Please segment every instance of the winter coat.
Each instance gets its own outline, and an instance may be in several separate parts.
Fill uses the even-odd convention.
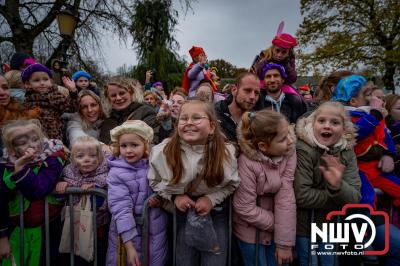
[[[8,105],[4,106],[0,106],[0,127],[9,121],[13,120],[17,120],[28,119],[38,118],[40,114],[40,108],[38,107],[33,107],[32,109],[28,109],[26,108],[21,104],[15,100],[14,99],[10,99],[10,101]]]
[[[100,135],[99,140],[104,143],[108,145],[111,141],[110,134],[110,130],[120,125],[128,119],[133,120],[141,120],[147,123],[154,131],[154,138],[153,142],[158,143],[159,124],[156,120],[156,112],[148,105],[144,103],[132,102],[128,107],[123,110],[118,111],[113,109],[109,117],[105,119],[100,129]]]
[[[311,222],[321,223],[326,221],[326,215],[332,210],[340,211],[345,204],[352,203],[358,203],[361,198],[361,182],[358,171],[356,155],[353,150],[354,142],[354,138],[347,138],[348,134],[345,132],[337,146],[331,147],[328,151],[319,145],[313,140],[312,131],[312,120],[309,116],[308,118],[301,118],[297,123],[296,128],[296,132],[298,139],[296,147],[297,157],[297,163],[294,186],[297,205],[297,235],[310,237],[310,230]],[[345,167],[342,177],[342,181],[339,188],[332,187],[324,178],[319,168],[322,161],[321,156],[327,153],[337,157]],[[314,221],[311,221],[311,211],[314,210]]]
[[[41,114],[39,119],[43,128],[44,133],[51,139],[58,139],[63,140],[64,124],[60,116],[64,113],[72,113],[76,111],[78,106],[77,99],[77,92],[71,92],[70,97],[66,97],[55,87],[51,87],[47,93],[42,93],[36,92],[30,89],[26,91],[25,98],[25,104],[28,108],[39,107],[41,108]]]
[[[304,100],[299,95],[281,92],[285,94],[284,98],[281,105],[280,112],[281,113],[286,116],[286,117],[290,123],[296,123],[299,118],[305,113],[307,112],[307,106]],[[273,109],[273,107],[270,101],[266,99],[267,94],[266,90],[261,90],[260,93],[260,98],[262,98],[262,109]]]
[[[231,115],[228,107],[231,101],[231,99],[227,99],[216,103],[215,105],[215,109],[220,127],[225,136],[227,140],[234,142],[237,142],[237,138],[236,133],[237,124],[233,119]]]
[[[163,150],[170,139],[166,139],[161,143],[153,147],[150,156],[150,168],[148,178],[150,182],[150,186],[161,196],[166,199],[171,200],[172,195],[177,195],[184,194],[188,189],[191,183],[204,168],[204,163],[202,159],[205,145],[190,145],[181,140],[182,163],[185,167],[184,172],[178,184],[171,184],[172,176],[172,172],[167,163]],[[191,196],[197,197],[200,196],[205,196],[209,198],[213,206],[223,202],[238,186],[240,181],[237,170],[237,161],[235,155],[235,150],[232,144],[226,144],[229,156],[224,163],[224,178],[221,183],[213,187],[208,187],[205,181],[201,180],[199,184],[191,192]],[[219,158],[215,158],[217,161]]]
[[[108,188],[108,202],[112,217],[109,233],[109,245],[107,255],[107,265],[112,266],[117,265],[118,236],[120,235],[124,243],[132,239],[133,244],[139,255],[143,250],[141,244],[142,230],[141,226],[136,225],[134,217],[141,217],[144,201],[153,193],[148,184],[147,176],[149,164],[147,159],[142,159],[132,164],[127,163],[125,160],[113,157],[109,159],[110,172],[107,180]],[[167,238],[166,231],[167,217],[163,210],[158,208],[150,209],[149,216],[150,231],[149,236],[149,251],[150,265],[161,266],[165,265],[167,257]]]
[[[67,122],[66,131],[67,135],[67,139],[69,143],[69,147],[71,147],[78,137],[85,136],[90,136],[96,138],[94,139],[99,139],[100,131],[101,126],[103,122],[103,120],[99,120],[94,123],[90,129],[84,130],[83,127],[82,120],[79,114],[77,113],[67,113],[69,114],[64,114],[63,117]]]
[[[260,238],[259,243],[266,245],[270,245],[272,240],[278,245],[291,247],[295,245],[296,229],[296,204],[293,186],[294,174],[296,167],[296,153],[294,147],[289,155],[277,158],[270,158],[264,155],[259,151],[250,146],[243,140],[243,136],[238,135],[239,143],[242,153],[239,157],[238,162],[238,169],[241,182],[234,195],[233,202],[234,213],[233,220],[233,232],[239,239],[247,243],[256,244],[256,231],[260,229]]]
[[[58,140],[50,140],[44,144],[46,150],[42,153],[41,158],[38,162],[27,165],[21,170],[15,173],[13,160],[7,155],[0,161],[0,237],[7,236],[9,229],[19,224],[19,191],[24,197],[24,204],[25,208],[24,215],[24,223],[27,228],[39,226],[44,223],[44,198],[50,194],[54,189],[61,176],[65,160],[65,156],[62,143]],[[49,196],[49,214],[52,218],[61,208],[60,203],[56,201],[53,196]]]
[[[182,82],[182,87],[189,97],[191,97],[195,96],[199,85],[202,80],[207,80],[213,88],[214,92],[218,91],[218,89],[216,85],[213,80],[212,80],[210,71],[199,63],[194,63],[193,61],[185,71],[184,76]]]
[[[386,126],[387,126],[390,131],[390,134],[392,138],[397,152],[397,156],[395,158],[395,172],[397,176],[400,176],[400,124],[397,120],[396,122],[391,115],[388,115],[385,119]]]

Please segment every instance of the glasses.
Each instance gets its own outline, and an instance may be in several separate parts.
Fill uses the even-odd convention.
[[[200,124],[203,119],[210,119],[206,116],[193,116],[190,118],[186,116],[182,116],[184,117],[180,117],[178,121],[178,124],[183,125],[188,123],[189,121],[190,120],[192,124],[196,125]]]

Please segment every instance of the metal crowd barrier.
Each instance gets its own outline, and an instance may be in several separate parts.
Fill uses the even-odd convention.
[[[394,207],[391,201],[389,211],[389,220],[391,224],[393,221],[393,215]],[[376,196],[385,196],[389,197],[388,195],[384,193],[381,189],[377,188],[374,188]]]
[[[95,188],[84,190],[74,187],[70,187],[62,194],[68,195],[68,202],[69,206],[73,206],[73,195],[89,195],[93,196],[92,201],[93,225],[94,235],[94,258],[93,265],[97,266],[98,263],[97,258],[97,235],[96,212],[96,198],[101,197],[107,200],[107,191],[103,189]],[[142,216],[138,217],[135,217],[136,224],[142,226],[142,256],[141,260],[143,266],[149,266],[149,209],[148,202],[151,196],[146,199],[142,211]],[[46,266],[50,266],[50,249],[49,208],[47,196],[46,196],[44,210],[45,208],[45,256]],[[24,198],[21,193],[19,197],[20,201],[20,244],[20,251],[21,253],[19,265],[24,266],[24,210]],[[73,208],[70,208],[70,250],[74,250],[74,213]],[[75,266],[75,261],[74,252],[70,252],[70,266]]]

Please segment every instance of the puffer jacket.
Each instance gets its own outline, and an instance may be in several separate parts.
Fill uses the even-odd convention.
[[[120,235],[124,243],[131,239],[136,250],[140,255],[143,250],[141,244],[142,228],[135,223],[134,217],[140,217],[146,198],[152,194],[152,191],[148,184],[147,176],[149,165],[147,159],[142,159],[132,164],[128,163],[122,159],[113,157],[109,159],[110,172],[107,180],[108,188],[108,202],[112,217],[109,233],[109,245],[107,255],[107,265],[112,266],[117,265],[118,255],[118,236]],[[149,233],[149,249],[150,265],[159,266],[165,265],[167,257],[168,248],[166,231],[167,219],[166,213],[162,210],[158,208],[150,209],[149,216]]]
[[[296,153],[294,147],[289,154],[283,157],[275,158],[270,158],[264,155],[259,151],[250,146],[243,140],[243,136],[238,132],[239,145],[240,145],[242,152],[238,160],[238,169],[241,182],[234,195],[233,203],[234,213],[234,224],[233,231],[236,236],[241,240],[248,243],[256,243],[256,231],[260,229],[260,239],[259,243],[266,245],[271,244],[272,239],[277,245],[290,247],[295,245],[296,227],[296,205],[293,186],[294,174],[296,167]]]
[[[354,142],[354,137],[346,132],[342,135],[341,141],[336,146],[332,147],[328,150],[316,143],[313,139],[312,126],[313,120],[312,113],[310,117],[301,118],[297,123],[296,128],[296,132],[298,139],[296,147],[297,157],[297,165],[294,184],[297,207],[297,235],[310,237],[310,232],[311,222],[321,223],[326,221],[326,216],[330,211],[337,210],[341,210],[344,205],[350,203],[358,203],[361,198],[361,182],[358,171],[356,155],[353,150]],[[329,185],[323,176],[319,168],[322,161],[321,156],[327,153],[337,157],[345,167],[342,177],[340,188],[335,188]],[[311,221],[311,215],[313,209],[314,211],[314,221]]]
[[[159,140],[158,137],[159,133],[160,125],[156,119],[156,113],[153,108],[146,104],[137,102],[132,102],[128,107],[123,110],[118,110],[112,109],[109,117],[105,119],[101,126],[99,140],[107,145],[111,143],[110,130],[120,125],[125,122],[128,118],[131,120],[141,120],[147,123],[154,131],[154,137],[153,142],[157,144]]]

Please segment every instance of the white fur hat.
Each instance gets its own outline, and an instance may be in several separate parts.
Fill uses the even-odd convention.
[[[119,137],[123,134],[126,134],[133,133],[141,137],[150,144],[153,139],[154,135],[153,129],[144,122],[140,120],[127,120],[121,125],[114,128],[110,131],[111,141],[113,142],[117,142]]]

